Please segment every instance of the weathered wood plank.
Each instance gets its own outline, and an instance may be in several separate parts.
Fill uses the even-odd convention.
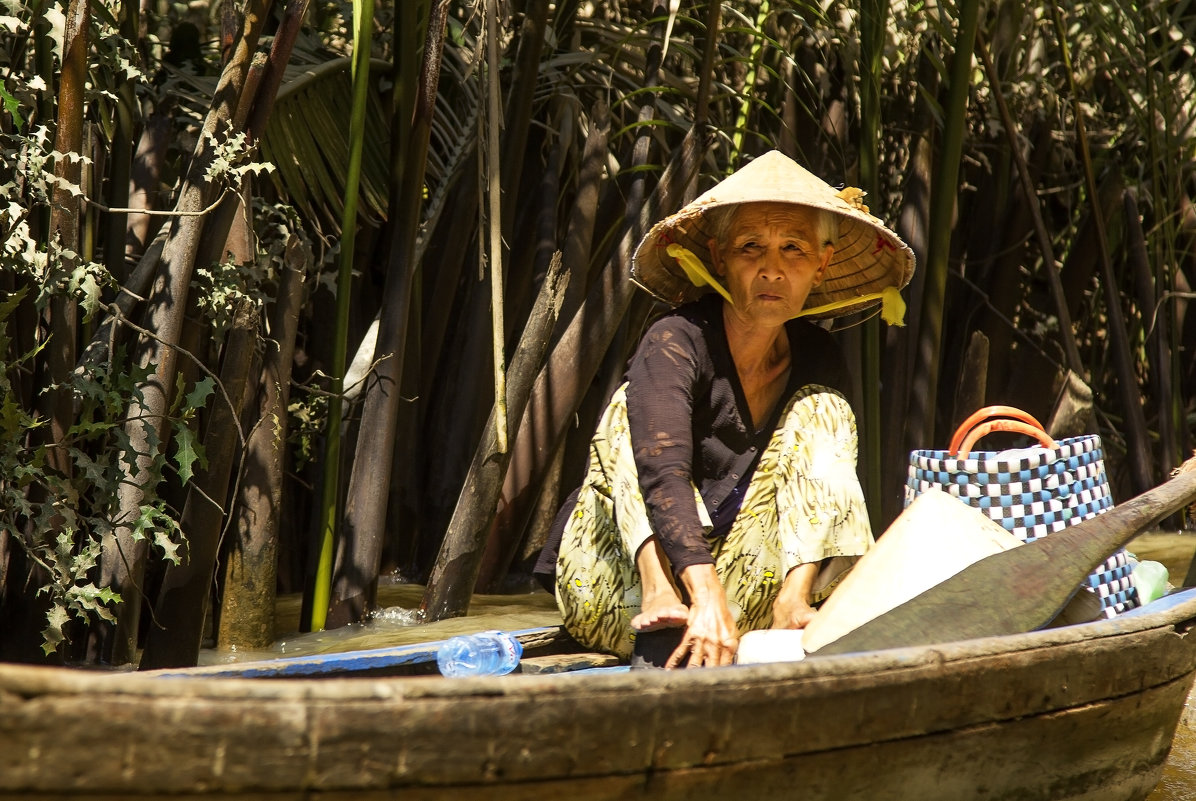
[[[618,658],[609,654],[591,653],[574,653],[524,658],[520,663],[518,671],[525,674],[551,674],[576,671],[590,668],[615,666],[620,663]]]
[[[237,793],[238,801],[383,801],[448,801],[466,797],[484,797],[489,801],[542,801],[547,798],[568,798],[572,801],[615,799],[654,801],[721,801],[731,798],[801,799],[805,801],[957,801],[964,798],[974,801],[1085,799],[1089,801],[1142,801],[1158,781],[1170,738],[1160,738],[1158,732],[1172,730],[1188,686],[1181,680],[1152,690],[1136,698],[1113,699],[1058,713],[1009,721],[1005,726],[980,726],[918,738],[896,740],[822,753],[794,753],[766,762],[708,765],[630,775],[585,775],[566,779],[504,782],[500,776],[481,784],[462,781],[437,787],[420,786],[362,789],[329,786],[271,792],[249,789]],[[89,801],[197,799],[209,796],[198,786],[177,795],[87,794]],[[39,801],[78,800],[78,793],[38,795]],[[1117,722],[1118,738],[1102,738],[1111,719]],[[885,770],[867,769],[882,764]]]

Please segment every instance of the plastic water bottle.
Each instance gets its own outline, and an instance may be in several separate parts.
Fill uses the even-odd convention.
[[[522,644],[512,635],[498,631],[489,631],[476,634],[453,637],[442,645],[437,654],[437,662],[441,674],[448,677],[495,676],[511,673],[519,663],[523,651]]]

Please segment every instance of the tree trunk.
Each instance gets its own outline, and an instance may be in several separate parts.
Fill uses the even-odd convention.
[[[905,293],[908,299],[907,327],[887,329],[884,369],[886,427],[882,436],[883,486],[895,488],[903,486],[908,468],[907,455],[911,449],[925,446],[914,432],[917,427],[910,419],[909,410],[924,285],[926,278],[925,262],[927,253],[930,187],[934,161],[935,116],[929,100],[919,97],[909,126],[913,132],[904,184],[904,195],[897,223],[897,232],[914,252],[918,266]],[[937,94],[936,71],[931,67],[932,58],[924,52],[919,58],[919,84],[931,98]],[[892,490],[883,494],[881,513],[882,529],[900,514],[903,494]]]
[[[128,208],[149,210],[158,208],[162,169],[173,133],[171,119],[164,114],[152,113],[145,119],[133,159],[127,197]],[[142,260],[149,246],[150,240],[157,235],[162,217],[130,211],[126,220],[124,260]],[[115,249],[115,242],[108,246]]]
[[[1094,221],[1100,253],[1100,264],[1108,324],[1109,344],[1112,352],[1119,397],[1124,413],[1127,454],[1136,495],[1148,491],[1154,484],[1148,447],[1148,434],[1124,315],[1117,277],[1114,272],[1105,229],[1105,223],[1097,203],[1099,192],[1087,152],[1088,148],[1081,110],[1077,105],[1077,133],[1084,162],[1089,196],[1093,205]]]
[[[296,237],[289,240],[277,297],[269,315],[271,339],[267,341],[262,370],[260,411],[247,446],[246,467],[236,511],[235,537],[225,552],[222,601],[217,638],[217,649],[262,649],[272,644],[275,634],[276,559],[284,477],[284,451],[286,442],[290,378],[302,298],[303,284],[310,256]]]
[[[244,298],[235,310],[225,349],[220,379],[224,390],[218,396],[209,418],[203,442],[208,464],[190,482],[180,524],[187,539],[183,561],[167,567],[138,669],[195,666],[198,660],[223,526],[226,516],[229,482],[238,449],[243,443],[239,422],[259,327],[258,310],[252,301]]]
[[[576,311],[584,299],[592,253],[592,244],[602,176],[602,165],[606,155],[609,121],[604,104],[595,108],[578,175],[577,191],[574,196],[562,262],[568,279],[557,320]],[[540,185],[539,206],[534,240],[534,275],[545,272],[544,265],[553,259],[561,259],[561,253],[555,249],[560,197],[560,177],[574,138],[563,132],[552,151]],[[498,553],[497,548],[487,547],[483,552],[474,590],[479,592],[500,584],[509,564],[511,553]],[[568,118],[566,109],[558,108],[563,114],[556,118],[562,122]],[[556,340],[549,331],[549,342]]]
[[[1016,167],[1024,201],[1033,221],[1043,265],[1059,322],[1060,334],[1069,369],[1080,375],[1084,375],[1084,368],[1075,339],[1071,317],[1056,263],[1050,237],[1043,220],[1039,200],[1029,168],[1021,151],[1017,128],[1007,106],[996,70],[983,41],[978,41],[977,50],[989,80],[990,88],[997,103],[1008,145]]]
[[[74,366],[77,331],[77,303],[66,291],[65,282],[80,259],[80,202],[64,185],[55,183],[50,213],[48,241],[50,280],[55,286],[44,314],[50,334],[44,344],[44,374],[36,383],[47,388],[36,401],[49,425],[32,436],[50,447],[45,448],[46,469],[69,479],[74,471],[74,461],[69,452],[68,434],[74,421],[71,375]],[[41,631],[51,607],[47,595],[37,590],[53,581],[48,571],[16,542],[6,540],[3,569],[5,574],[0,593],[0,629],[8,643],[0,648],[12,660],[48,662],[41,648]],[[54,175],[75,186],[80,185],[90,8],[90,0],[70,0],[63,35],[62,75],[59,87],[57,128],[54,143]],[[31,524],[24,533],[8,532],[9,537],[23,536],[26,542],[52,543],[59,534],[63,519],[57,515],[52,522],[53,530],[33,530]],[[45,486],[35,483],[27,490],[35,501],[45,501]]]
[[[589,268],[593,253],[593,238],[598,209],[599,191],[608,150],[610,127],[609,108],[604,104],[599,104],[593,110],[590,130],[587,136],[579,172],[577,192],[572,205],[564,248],[564,266],[571,276],[561,311],[563,320],[571,320],[585,298],[589,281]]]
[[[71,0],[67,11],[57,125],[54,148],[61,155],[55,159],[54,170],[57,177],[77,187],[80,183],[84,117],[85,85],[87,78],[88,31],[90,26],[90,0]],[[53,294],[49,306],[50,337],[46,347],[50,387],[44,397],[45,411],[49,421],[49,441],[57,446],[62,446],[73,421],[73,392],[69,379],[74,368],[77,330],[77,303],[62,289]],[[55,184],[50,222],[50,240],[65,252],[59,265],[59,280],[64,281],[79,261],[80,200],[61,184]],[[47,465],[64,476],[72,475],[72,460],[67,447],[54,447],[47,450]]]
[[[969,340],[956,392],[952,424],[955,428],[974,412],[986,405],[987,389],[987,378],[989,354],[989,341],[982,331],[974,330]]]
[[[507,104],[502,115],[501,123],[505,129],[501,158],[501,173],[503,177],[503,193],[509,200],[519,199],[522,172],[528,160],[528,132],[530,128],[544,42],[546,22],[550,3],[546,0],[526,0],[515,61],[515,71],[509,88]],[[512,242],[516,210],[523,207],[523,202],[507,202],[503,209],[502,231],[506,242]]]

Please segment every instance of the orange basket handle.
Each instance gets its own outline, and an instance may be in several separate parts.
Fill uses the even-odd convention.
[[[1005,431],[1022,433],[1035,438],[1046,447],[1055,447],[1055,442],[1046,432],[1044,426],[1034,417],[1028,413],[1014,407],[996,405],[982,408],[971,415],[960,425],[953,436],[948,450],[951,456],[970,453],[972,445],[982,437],[994,431]]]
[[[971,452],[971,448],[980,438],[994,431],[1005,431],[1025,434],[1035,438],[1045,447],[1051,448],[1056,447],[1055,441],[1042,429],[1017,420],[999,419],[982,423],[971,430],[964,439],[959,451],[951,451],[950,455],[954,457],[960,453],[967,454]]]

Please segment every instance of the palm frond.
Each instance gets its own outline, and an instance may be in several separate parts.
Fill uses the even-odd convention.
[[[279,92],[270,122],[259,143],[263,158],[277,167],[273,180],[276,191],[322,229],[335,234],[339,232],[349,154],[348,125],[351,96],[350,63],[347,58],[338,58],[315,66],[289,69]],[[378,225],[387,216],[389,163],[389,138],[384,84],[389,78],[390,64],[374,59],[371,63],[371,83],[363,144],[359,218],[372,225]]]

